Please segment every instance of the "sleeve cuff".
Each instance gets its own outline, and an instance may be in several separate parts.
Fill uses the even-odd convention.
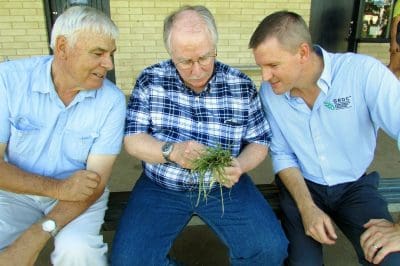
[[[274,173],[275,174],[287,168],[296,167],[296,168],[300,168],[297,162],[298,161],[294,159],[290,156],[284,155],[286,156],[272,156],[272,162]]]

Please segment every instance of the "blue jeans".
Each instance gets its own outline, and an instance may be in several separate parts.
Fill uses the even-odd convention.
[[[223,188],[224,213],[222,213],[221,199],[219,187],[213,190],[208,196],[207,201],[201,200],[197,207],[198,190],[186,191],[174,191],[161,187],[142,174],[133,190],[115,235],[112,247],[111,262],[113,266],[134,265],[144,266],[149,265],[159,266],[166,265],[174,265],[172,260],[167,255],[174,241],[184,228],[194,214],[198,215],[217,235],[226,245],[229,249],[230,260],[232,265],[282,265],[287,255],[287,249],[288,243],[280,224],[271,208],[253,183],[248,175],[243,175],[240,180],[231,190]]]
[[[322,210],[330,216],[330,217],[347,237],[353,245],[358,257],[359,263],[363,265],[373,265],[365,260],[363,251],[360,244],[360,239],[361,235],[365,230],[363,226],[369,219],[376,218],[383,218],[393,222],[391,215],[388,210],[386,201],[379,193],[377,189],[379,182],[379,174],[375,172],[361,177],[358,181],[331,186],[326,186],[307,181],[306,182],[308,188],[316,205]],[[322,245],[310,237],[306,236],[299,211],[289,192],[288,192],[278,177],[275,181],[280,189],[280,200],[283,211],[283,225],[290,243],[289,248],[289,256],[287,260],[287,265],[305,265],[316,266],[323,265],[323,260]],[[400,253],[390,253],[380,265],[400,265]]]

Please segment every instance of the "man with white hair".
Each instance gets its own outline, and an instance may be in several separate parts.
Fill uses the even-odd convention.
[[[251,80],[243,73],[216,60],[217,31],[214,19],[209,10],[203,6],[184,6],[171,14],[164,20],[164,45],[172,58],[146,68],[138,78],[128,105],[125,132],[125,147],[130,154],[143,161],[144,171],[136,183],[114,238],[112,254],[112,265],[127,265],[175,265],[174,261],[167,256],[174,240],[189,221],[192,215],[196,214],[204,220],[228,247],[231,265],[281,265],[286,256],[287,240],[273,211],[252,181],[247,172],[255,168],[267,155],[270,137],[269,126],[263,115],[256,88]],[[207,147],[221,147],[233,154],[230,165],[221,169],[226,178],[219,181],[222,187],[213,185],[207,172],[205,187],[212,187],[207,200],[197,202],[201,182],[199,176],[192,174],[193,160],[199,158]],[[221,194],[223,194],[224,213],[221,213]]]
[[[106,73],[113,68],[112,57],[116,49],[115,41],[118,36],[118,27],[105,15],[92,7],[70,7],[55,22],[51,38],[51,46],[55,56],[46,56],[10,61],[0,64],[0,265],[34,265],[38,255],[50,238],[54,237],[54,250],[51,256],[52,265],[107,265],[107,247],[99,233],[103,222],[109,192],[106,187],[115,159],[121,148],[125,111],[125,99],[123,94],[113,83],[106,79]]]

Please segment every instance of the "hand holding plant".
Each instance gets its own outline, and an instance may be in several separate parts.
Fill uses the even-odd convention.
[[[192,162],[193,166],[192,173],[198,174],[199,192],[196,207],[199,203],[202,195],[205,201],[210,191],[213,187],[215,183],[219,183],[222,206],[222,211],[224,212],[223,192],[222,187],[226,182],[231,182],[227,178],[225,174],[225,167],[231,166],[232,160],[231,154],[229,150],[224,150],[220,146],[216,147],[208,147],[203,154]],[[208,185],[205,179],[205,177],[208,172],[211,173],[211,178]]]

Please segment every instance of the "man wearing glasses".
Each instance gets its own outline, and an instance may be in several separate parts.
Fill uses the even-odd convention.
[[[216,60],[217,32],[214,19],[208,9],[202,6],[185,6],[168,16],[164,23],[164,43],[172,59],[146,68],[137,80],[128,105],[125,133],[125,147],[129,154],[143,161],[144,171],[136,183],[114,238],[112,257],[112,265],[176,265],[167,255],[174,241],[194,214],[199,215],[228,247],[231,265],[281,265],[287,253],[287,241],[280,225],[272,210],[246,173],[256,167],[267,155],[271,135],[268,123],[264,118],[257,92],[253,83],[246,75]],[[222,184],[224,211],[222,211],[219,185],[215,185],[208,194],[207,201],[200,200],[197,205],[199,182],[198,176],[191,172],[193,160],[201,156],[206,147],[221,147],[232,152],[231,166],[223,168],[226,178]],[[208,182],[211,175],[205,175]]]

